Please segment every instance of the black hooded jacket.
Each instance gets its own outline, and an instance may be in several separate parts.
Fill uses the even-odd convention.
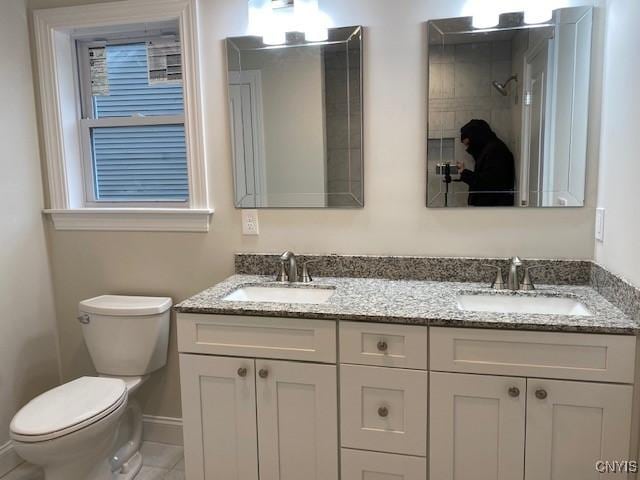
[[[474,119],[461,128],[461,140],[468,139],[470,144],[466,151],[475,159],[474,171],[464,169],[461,173],[461,180],[469,186],[468,204],[474,206],[513,206],[515,198],[514,192],[515,184],[515,164],[513,155],[505,143],[497,137],[486,121]]]

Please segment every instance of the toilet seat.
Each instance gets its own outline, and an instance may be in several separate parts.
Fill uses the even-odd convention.
[[[10,429],[12,439],[19,442],[28,443],[42,442],[59,438],[87,427],[109,416],[127,401],[127,390],[125,382],[121,379],[97,377],[83,377],[55,388],[36,397],[18,412],[11,423]]]

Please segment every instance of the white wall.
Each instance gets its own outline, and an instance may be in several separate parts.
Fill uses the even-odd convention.
[[[597,262],[640,287],[640,212],[638,208],[638,188],[640,177],[640,154],[637,149],[640,129],[640,91],[637,87],[637,82],[640,77],[640,57],[637,52],[640,41],[640,30],[637,25],[640,18],[640,3],[636,0],[608,0],[605,47],[602,116],[601,160],[598,189],[598,205],[606,209],[605,242],[596,244],[595,257]]]
[[[427,93],[426,20],[462,14],[465,0],[320,0],[320,5],[338,25],[364,24],[364,137],[365,209],[351,210],[269,210],[260,212],[260,237],[241,235],[241,212],[233,208],[233,184],[224,46],[224,37],[245,34],[247,0],[200,0],[205,129],[212,201],[216,209],[209,234],[98,232],[73,232],[51,231],[51,247],[64,379],[94,372],[76,318],[77,301],[103,293],[164,294],[180,300],[216,283],[233,272],[233,252],[281,252],[288,248],[297,252],[497,256],[552,257],[589,259],[593,256],[596,156],[599,129],[593,134],[588,167],[587,209],[473,209],[439,210],[426,208],[426,143]],[[173,329],[169,365],[150,380],[140,391],[146,414],[180,416],[178,362]],[[32,5],[40,7],[79,3],[83,0],[30,0]]]
[[[2,149],[0,156],[0,302],[1,319],[0,324],[0,451],[9,438],[9,424],[16,411],[31,398],[59,382],[57,343],[55,332],[55,312],[51,279],[42,214],[43,201],[29,45],[26,0],[1,0],[0,5],[0,64],[2,68],[0,79],[0,142]]]

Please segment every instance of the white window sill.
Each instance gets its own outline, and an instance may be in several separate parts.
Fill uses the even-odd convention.
[[[213,209],[147,208],[82,208],[80,209],[45,209],[44,213],[50,215],[56,230],[111,231],[146,231],[169,232],[209,232],[210,217],[213,213]]]

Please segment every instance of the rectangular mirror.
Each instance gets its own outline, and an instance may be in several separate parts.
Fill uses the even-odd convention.
[[[302,33],[288,33],[286,45],[272,46],[264,45],[261,37],[244,36],[227,39],[228,77],[236,208],[356,208],[364,206],[362,138],[362,27],[331,28],[326,42],[305,42]]]
[[[555,10],[552,19],[543,24],[526,25],[522,13],[502,14],[499,25],[490,29],[473,29],[471,17],[445,19],[428,22],[428,87],[427,206],[432,207],[578,207],[584,205],[592,28],[592,7],[575,7]]]

